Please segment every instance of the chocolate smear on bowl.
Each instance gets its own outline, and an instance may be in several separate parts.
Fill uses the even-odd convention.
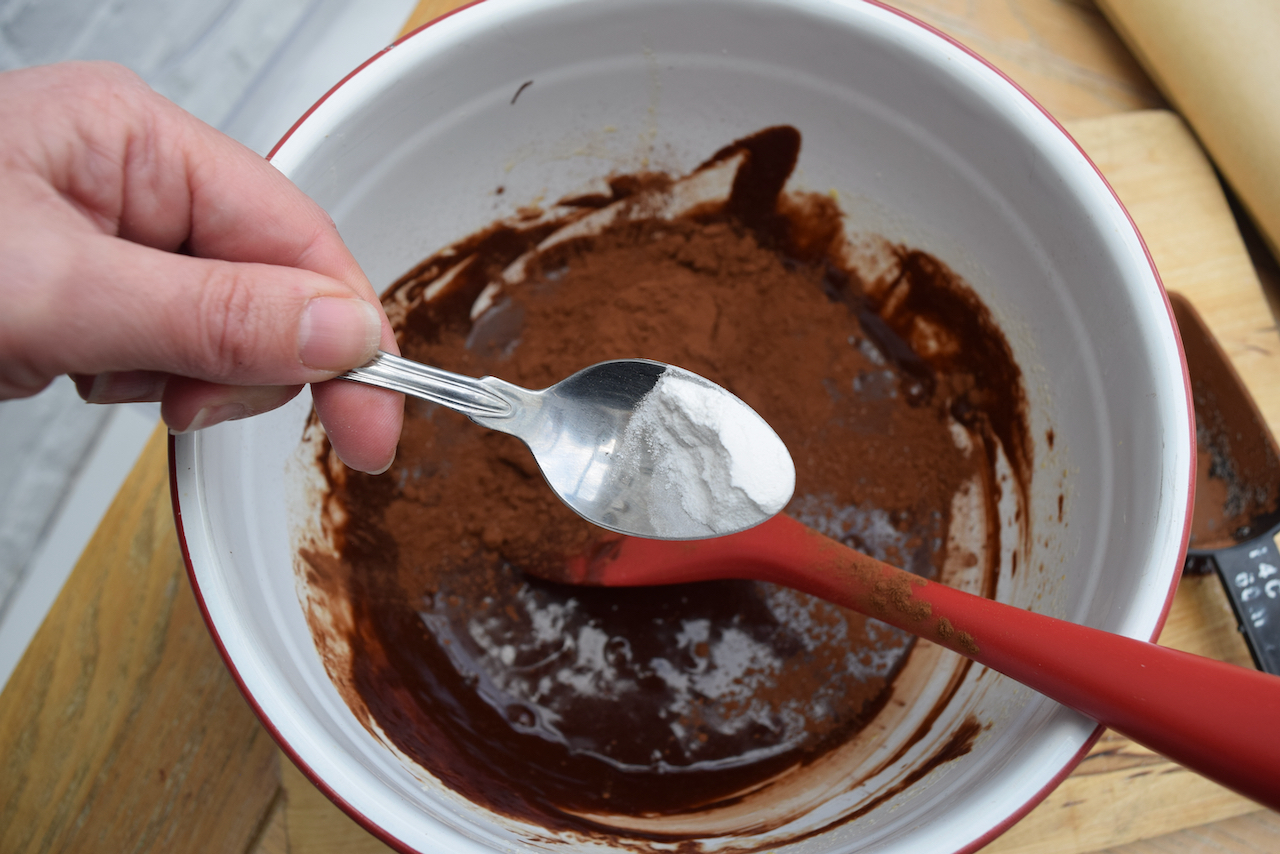
[[[1280,450],[1265,421],[1229,359],[1189,300],[1176,293],[1168,294],[1183,344],[1195,413],[1197,448],[1195,499],[1184,572],[1195,574],[1217,573],[1255,665],[1267,673],[1280,674],[1280,516]]]
[[[330,475],[332,553],[306,551],[310,587],[341,604],[343,618],[312,629],[339,633],[348,657],[327,661],[334,679],[367,725],[454,791],[491,810],[553,830],[612,834],[603,816],[677,816],[732,805],[850,741],[879,713],[916,640],[908,634],[794,591],[748,580],[639,589],[580,588],[548,581],[565,557],[599,547],[608,536],[557,502],[523,444],[440,407],[410,400],[396,464],[377,478],[338,470],[321,442],[319,466]],[[405,356],[453,371],[542,388],[596,361],[637,356],[672,363],[714,380],[755,408],[785,441],[797,466],[797,492],[785,512],[857,549],[935,580],[947,564],[956,495],[977,488],[985,511],[982,569],[992,592],[1000,550],[996,459],[1003,452],[1024,502],[1032,471],[1022,376],[993,318],[965,283],[939,259],[883,240],[874,265],[862,264],[869,244],[851,247],[837,203],[828,195],[782,191],[801,149],[796,129],[775,126],[727,146],[688,176],[614,175],[607,189],[502,222],[432,255],[390,288],[383,298]]]
[[[1179,329],[1188,367],[1196,423],[1197,457],[1195,499],[1189,548],[1196,550],[1220,549],[1242,543],[1280,522],[1280,456],[1265,422],[1231,364],[1190,302],[1180,294],[1170,293],[1170,300]]]

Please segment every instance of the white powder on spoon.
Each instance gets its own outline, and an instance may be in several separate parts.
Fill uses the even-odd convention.
[[[653,389],[641,400],[625,432],[620,453],[624,455],[645,451],[654,464],[648,503],[655,536],[671,539],[691,539],[732,533],[753,526],[778,513],[790,499],[795,487],[795,467],[785,446],[769,425],[746,404],[720,387],[684,370],[668,368]]]

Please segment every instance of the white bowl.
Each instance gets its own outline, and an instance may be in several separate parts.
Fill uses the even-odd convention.
[[[423,257],[532,201],[560,197],[605,174],[644,167],[686,172],[724,144],[767,126],[791,123],[804,135],[792,189],[834,190],[854,225],[931,252],[963,276],[994,313],[1024,373],[1036,459],[1029,512],[1035,534],[1015,573],[1006,553],[997,595],[1005,601],[1129,636],[1151,640],[1163,621],[1186,548],[1194,442],[1186,374],[1165,294],[1134,225],[1099,174],[1060,126],[1005,77],[958,45],[899,13],[871,3],[828,0],[487,0],[430,25],[371,59],[309,112],[273,155],[273,163],[329,211],[374,284],[383,288]],[[360,724],[327,677],[300,604],[291,536],[318,513],[304,467],[290,466],[310,404],[306,395],[277,412],[174,439],[171,448],[175,512],[194,588],[222,654],[265,725],[312,780],[368,829],[401,850],[427,853],[550,850],[553,836],[486,813],[411,767]],[[718,837],[706,850],[776,849],[812,853],[976,850],[1027,812],[1069,772],[1098,734],[1097,725],[1006,679],[975,666],[925,738],[889,769],[850,791],[833,785],[817,804],[774,835]],[[900,787],[967,714],[987,725],[969,752]],[[911,658],[954,673],[950,655],[921,642]],[[795,836],[861,809],[866,813],[791,845]],[[919,725],[908,707],[896,728]]]

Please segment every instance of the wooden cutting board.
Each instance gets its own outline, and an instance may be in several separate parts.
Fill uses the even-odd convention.
[[[174,851],[279,852],[382,852],[388,850],[333,807],[278,752],[238,693],[207,634],[186,581],[169,506],[164,432],[152,439],[0,698],[0,852]],[[1141,112],[1073,123],[1069,128],[1106,174],[1142,229],[1167,286],[1185,293],[1202,313],[1257,399],[1273,431],[1280,433],[1280,338],[1211,167],[1181,122],[1168,112]],[[1071,777],[1036,810],[985,850],[993,852],[1090,852],[1136,842],[1127,852],[1265,852],[1280,838],[1280,818],[1118,737],[1107,735]],[[1184,579],[1160,642],[1192,652],[1246,664],[1247,654],[1216,579]]]

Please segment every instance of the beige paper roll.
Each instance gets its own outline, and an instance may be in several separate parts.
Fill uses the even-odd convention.
[[[1099,6],[1165,94],[1187,120],[1268,241],[1273,252],[1280,256],[1280,0],[1098,0]]]

